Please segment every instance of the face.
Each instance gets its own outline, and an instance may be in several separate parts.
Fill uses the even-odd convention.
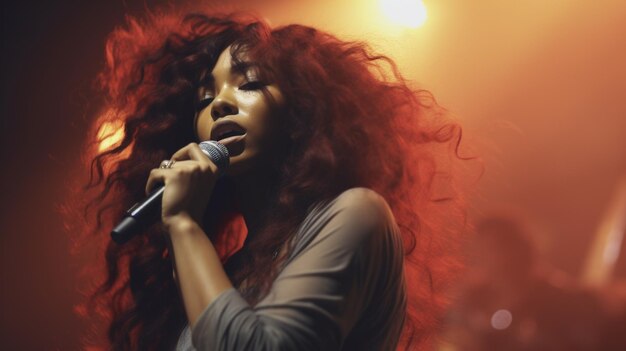
[[[284,98],[276,85],[258,80],[259,76],[253,67],[246,69],[237,69],[233,67],[229,47],[221,53],[212,71],[203,79],[204,83],[198,92],[198,109],[195,125],[197,135],[200,141],[209,140],[217,140],[228,148],[230,155],[230,165],[227,175],[240,175],[254,170],[269,164],[271,158],[272,150],[277,146],[280,135],[277,115],[284,104]]]

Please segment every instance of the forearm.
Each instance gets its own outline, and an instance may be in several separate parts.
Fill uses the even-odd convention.
[[[223,268],[218,255],[212,243],[199,225],[189,217],[182,216],[168,222],[167,227],[170,234],[171,244],[173,251],[174,265],[187,316],[192,328],[194,327],[199,316],[204,310],[218,295],[233,286]]]

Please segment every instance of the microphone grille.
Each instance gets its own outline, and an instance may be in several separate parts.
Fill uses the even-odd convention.
[[[220,173],[225,171],[229,164],[229,153],[227,148],[222,144],[216,141],[210,140],[199,143],[199,147],[210,160],[217,166]]]

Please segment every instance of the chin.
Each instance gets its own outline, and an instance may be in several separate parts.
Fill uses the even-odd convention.
[[[225,174],[225,176],[227,176],[233,178],[237,178],[245,175],[248,173],[246,169],[238,164],[236,163],[232,163],[232,159],[231,158],[231,163],[228,168]]]
[[[272,165],[270,161],[262,157],[257,153],[246,150],[240,154],[230,158],[230,164],[225,175],[234,179],[252,177],[260,179],[263,175],[271,171]]]
[[[255,157],[250,157],[254,155],[249,155],[249,152],[245,151],[241,153],[230,158],[229,166],[226,172],[227,176],[235,177],[239,177],[254,173],[256,168],[254,165],[259,162],[255,162]]]

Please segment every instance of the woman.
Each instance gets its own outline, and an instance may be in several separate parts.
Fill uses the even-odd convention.
[[[180,17],[171,13],[151,15],[146,21],[129,20],[129,26],[113,31],[107,44],[107,65],[99,79],[107,95],[105,114],[96,124],[122,120],[125,135],[119,144],[93,157],[91,189],[100,189],[89,205],[98,207],[98,232],[108,232],[125,210],[158,183],[165,183],[161,222],[124,245],[106,242],[107,277],[91,295],[92,308],[102,313],[108,325],[109,349],[206,350],[283,349],[309,350],[427,348],[437,330],[446,299],[442,292],[456,266],[453,253],[455,229],[442,221],[453,222],[457,199],[434,199],[433,184],[440,162],[433,149],[437,144],[459,146],[460,128],[442,119],[429,93],[410,89],[387,57],[372,54],[364,43],[346,42],[313,28],[293,25],[272,29],[261,20],[243,15],[214,16],[196,13]],[[208,139],[221,141],[230,151],[230,167],[222,172],[201,152],[196,143]],[[388,64],[395,76],[388,78],[380,62]]]

